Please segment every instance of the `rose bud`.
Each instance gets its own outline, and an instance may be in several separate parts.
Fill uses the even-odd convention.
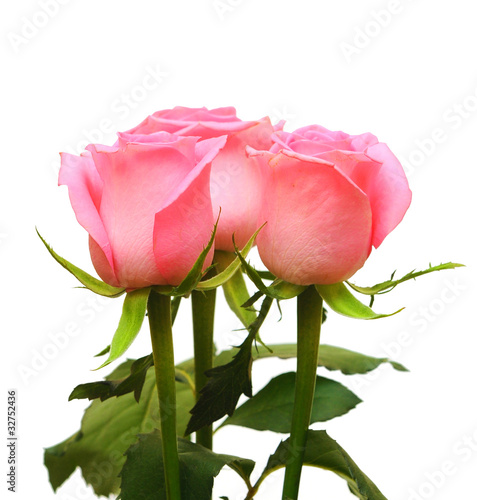
[[[266,179],[262,207],[262,222],[268,222],[257,237],[257,246],[263,262],[272,273],[283,280],[299,285],[330,284],[346,280],[363,266],[373,247],[377,248],[388,234],[399,224],[410,204],[411,194],[402,166],[388,147],[371,134],[353,135],[329,131],[317,124],[299,129],[293,133],[278,132],[273,136],[274,144],[270,151],[255,151],[248,148],[248,153],[264,171]]]

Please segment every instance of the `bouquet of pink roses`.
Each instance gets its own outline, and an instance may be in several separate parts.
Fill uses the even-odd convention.
[[[59,256],[45,243],[52,256],[90,291],[111,298],[125,296],[120,322],[110,344],[100,355],[108,356],[101,368],[120,358],[136,338],[147,314],[153,353],[121,364],[103,380],[76,386],[69,398],[94,400],[86,412],[78,433],[44,452],[52,486],[57,489],[78,466],[97,495],[119,494],[121,500],[210,500],[215,477],[226,464],[242,478],[248,491],[245,499],[254,499],[265,477],[285,466],[283,499],[297,499],[302,465],[324,468],[344,478],[353,494],[362,499],[379,500],[386,498],[343,449],[323,430],[310,430],[310,424],[329,420],[349,412],[361,400],[339,382],[317,375],[318,365],[348,374],[365,373],[388,361],[329,345],[320,345],[320,330],[328,309],[350,318],[370,320],[389,316],[372,310],[374,298],[419,275],[460,266],[451,262],[390,279],[371,287],[361,287],[348,281],[365,263],[370,254],[402,220],[412,198],[403,169],[393,153],[372,134],[350,135],[313,124],[289,133],[266,118],[255,121],[241,121],[233,108],[197,109],[178,107],[154,113],[133,129],[119,134],[114,146],[90,144],[80,156],[63,154],[58,183],[66,185],[78,221],[89,234],[90,257],[101,280],[93,277]],[[218,421],[223,425],[234,425],[289,434],[271,454],[265,469],[251,482],[255,463],[249,458],[213,453],[213,424]],[[258,333],[273,303],[297,298],[297,336],[289,344],[264,345]],[[216,354],[213,339],[216,288],[222,289],[229,307],[245,326],[242,344]],[[173,324],[183,298],[191,300],[195,358],[175,364],[173,350]],[[252,368],[254,361],[271,356],[297,358],[297,371],[276,376],[255,395],[252,390]],[[264,269],[255,269],[246,258],[256,243]],[[357,298],[361,294],[371,299],[369,307]],[[396,370],[406,370],[401,364],[391,362]],[[250,398],[237,408],[241,395]]]

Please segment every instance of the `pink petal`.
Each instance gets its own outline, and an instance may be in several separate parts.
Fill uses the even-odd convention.
[[[204,122],[210,125],[204,129],[205,130],[220,126],[217,124],[222,123],[223,127],[233,127],[233,123],[240,127],[241,121],[236,116],[236,110],[232,107],[226,107],[209,110],[206,108],[198,108],[176,107],[172,109],[161,110],[148,117],[138,125],[125,133],[132,134],[149,134],[161,131],[166,131],[172,133],[177,133],[181,130],[196,126],[198,122]],[[208,131],[204,137],[212,137],[224,134],[226,129],[222,129],[219,133],[212,134],[211,130]],[[196,131],[192,133],[182,134],[185,135],[203,135]]]
[[[116,281],[111,247],[109,239],[99,213],[102,196],[103,183],[97,170],[90,152],[85,152],[81,156],[77,156],[65,153],[61,153],[61,168],[59,174],[59,184],[68,186],[69,197],[78,222],[86,229],[104,256],[104,263],[97,269],[99,276],[106,280],[105,276],[111,276],[111,280]],[[109,279],[108,283],[113,284]]]
[[[326,152],[318,155],[318,157],[334,164],[336,168],[344,174],[364,192],[368,196],[372,212],[373,224],[373,236],[376,227],[379,225],[381,218],[381,213],[378,207],[378,200],[381,195],[380,189],[376,189],[376,180],[379,179],[382,164],[373,160],[363,153],[344,151],[338,151],[334,151]],[[372,241],[374,245],[374,236]]]
[[[113,286],[119,287],[121,286],[104,252],[94,239],[90,235],[89,240],[89,248],[92,262],[96,271],[103,281]]]
[[[200,162],[175,191],[174,195],[168,199],[165,207],[155,215],[154,234],[154,253],[157,266],[169,284],[178,285],[184,279],[207,244],[210,238],[214,223],[210,193],[210,173],[211,163],[219,151],[225,144],[226,138],[222,137],[208,141],[209,150]],[[208,255],[204,265],[204,269],[212,263],[213,249]]]
[[[229,135],[226,145],[213,162],[211,175],[210,188],[214,212],[214,217],[218,217],[219,209],[221,214],[216,237],[216,249],[234,252],[232,236],[234,233],[236,243],[239,248],[243,248],[247,242],[258,228],[258,218],[260,210],[263,190],[263,174],[262,169],[255,160],[248,158],[245,149],[247,145],[257,149],[263,149],[268,150],[271,145],[271,136],[273,129],[268,117],[239,132]]]
[[[258,236],[257,244],[261,258],[270,271],[284,280],[301,285],[320,284],[330,284],[348,279],[364,264],[371,250],[372,215],[368,198],[360,189],[338,170],[326,161],[305,156],[284,150],[277,155],[260,151],[256,155],[269,164],[269,177],[263,204],[263,215],[267,223]]]
[[[163,131],[158,132],[148,134],[144,134],[124,132],[118,132],[118,141],[116,146],[124,147],[128,143],[151,143],[166,144],[177,141],[180,137],[169,132]]]
[[[366,155],[371,159],[382,164],[379,174],[375,177],[372,185],[368,188],[374,216],[373,219],[373,237],[372,244],[377,249],[384,239],[401,221],[410,205],[412,196],[406,176],[402,167],[398,160],[390,150],[386,144],[380,143],[367,148]]]
[[[159,111],[153,114],[154,117],[159,118],[164,118],[173,120],[190,121],[204,120],[211,121],[236,121],[240,120],[236,116],[236,109],[233,107],[227,107],[217,108],[210,110],[204,107],[200,108],[191,108],[178,106],[172,109]]]
[[[152,284],[165,284],[166,280],[156,267],[153,248],[154,215],[163,208],[172,194],[174,194],[184,179],[195,166],[195,157],[187,157],[196,138],[183,138],[175,144],[127,144],[125,148],[113,150],[97,146],[88,146],[104,184],[100,212],[113,252],[116,275],[120,284],[127,288],[136,288],[148,286]]]

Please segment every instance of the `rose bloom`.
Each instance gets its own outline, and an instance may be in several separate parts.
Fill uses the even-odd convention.
[[[232,237],[234,233],[237,246],[242,248],[258,228],[258,219],[263,189],[262,171],[247,156],[245,150],[247,145],[257,149],[269,149],[272,145],[271,135],[275,131],[268,117],[255,121],[243,121],[237,118],[235,107],[226,107],[209,110],[205,108],[176,107],[172,109],[159,111],[150,116],[137,126],[122,134],[123,138],[140,142],[147,142],[146,136],[162,131],[173,133],[180,136],[196,136],[206,139],[227,135],[226,145],[213,160],[212,165],[210,188],[214,218],[220,217],[215,243],[215,248],[219,250],[234,251]]]
[[[351,135],[341,132],[332,132],[316,124],[299,129],[292,133],[278,132],[273,136],[274,144],[269,151],[248,150],[249,155],[265,170],[266,181],[262,207],[262,217],[267,223],[258,236],[257,245],[261,258],[268,269],[279,278],[299,285],[332,284],[346,280],[363,266],[373,247],[377,248],[388,234],[398,225],[410,205],[411,193],[402,166],[388,147],[371,134]]]
[[[94,267],[101,278],[110,285],[132,289],[162,284],[178,285],[185,277],[210,239],[214,223],[209,187],[211,162],[225,144],[226,138],[217,138],[201,141],[196,137],[180,137],[164,132],[148,143],[138,143],[120,138],[116,146],[89,145],[84,153],[79,156],[62,153],[59,184],[68,186],[70,200],[78,221],[89,233],[90,251]],[[210,265],[212,257],[211,251],[203,267]]]

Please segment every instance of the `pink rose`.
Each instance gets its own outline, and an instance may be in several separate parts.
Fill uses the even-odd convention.
[[[163,284],[178,285],[185,277],[210,239],[214,223],[209,188],[211,162],[225,142],[226,138],[216,138],[198,142],[198,137],[180,137],[164,132],[148,144],[120,139],[115,146],[89,145],[86,152],[79,156],[63,153],[58,184],[68,186],[70,200],[78,221],[89,232],[91,257],[95,268],[101,278],[110,285],[131,289]],[[205,264],[210,265],[212,257],[211,252]]]
[[[274,130],[268,117],[255,121],[243,121],[236,117],[236,110],[232,107],[213,109],[177,107],[172,109],[159,111],[150,116],[139,125],[123,134],[126,138],[142,141],[146,140],[142,137],[162,130],[182,136],[198,136],[204,139],[227,135],[226,145],[214,159],[212,166],[210,187],[214,217],[217,218],[221,208],[221,213],[215,243],[216,250],[234,251],[232,236],[235,232],[235,240],[239,248],[243,247],[257,229],[263,182],[262,173],[246,155],[245,149],[247,145],[257,149],[269,149],[272,145],[271,135]]]
[[[263,199],[262,216],[267,223],[256,240],[260,255],[267,268],[278,277],[298,285],[331,284],[348,279],[366,262],[373,245],[376,249],[402,219],[411,201],[411,193],[402,167],[388,147],[371,134],[349,135],[342,132],[333,132],[317,125],[300,128],[293,133],[277,132],[273,137],[275,143],[269,152],[248,150],[249,154],[266,170],[268,178]]]

